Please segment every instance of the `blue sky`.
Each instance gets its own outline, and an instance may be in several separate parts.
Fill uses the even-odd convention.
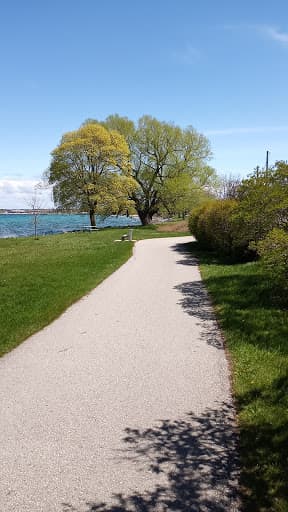
[[[135,120],[144,114],[149,114],[161,120],[172,121],[182,126],[192,125],[210,139],[214,155],[212,164],[220,174],[246,175],[257,165],[265,165],[265,150],[270,150],[270,161],[288,158],[288,1],[263,1],[179,0],[111,1],[106,3],[95,0],[61,0],[48,2],[11,0],[2,4],[0,12],[0,43],[1,65],[0,98],[0,208],[20,208],[26,205],[33,187],[49,164],[51,151],[58,143],[63,133],[77,128],[88,117],[103,119],[109,114],[118,113]]]

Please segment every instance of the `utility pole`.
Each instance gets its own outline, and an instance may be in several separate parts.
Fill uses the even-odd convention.
[[[258,180],[259,176],[259,167],[257,164],[256,171],[256,177]]]
[[[268,173],[269,159],[269,152],[267,149],[266,154],[266,173]]]

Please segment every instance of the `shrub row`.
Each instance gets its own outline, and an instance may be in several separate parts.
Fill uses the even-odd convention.
[[[240,214],[242,206],[239,201],[224,199],[211,201],[193,210],[189,219],[189,228],[191,232],[196,238],[202,248],[215,251],[218,253],[231,257],[236,260],[250,260],[260,256],[263,267],[266,272],[267,276],[278,289],[280,295],[288,291],[288,234],[287,229],[276,227],[269,230],[263,230],[262,238],[254,236],[254,240],[246,235],[254,224],[242,218]],[[256,227],[260,225],[258,220],[255,216],[253,221]]]
[[[210,250],[214,250],[222,254],[238,257],[243,257],[248,250],[248,243],[246,239],[242,240],[237,236],[237,223],[234,216],[238,204],[236,200],[229,199],[219,200],[210,201],[192,211],[189,218],[189,228],[191,232],[195,237],[203,248]]]

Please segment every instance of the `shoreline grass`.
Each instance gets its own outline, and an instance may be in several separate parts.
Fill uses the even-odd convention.
[[[50,323],[72,304],[95,287],[128,260],[132,253],[133,243],[114,243],[123,233],[127,232],[127,228],[110,228],[93,233],[71,233],[43,236],[36,240],[32,237],[0,239],[0,356],[8,352],[18,345],[28,337]],[[142,227],[133,228],[133,236],[135,240],[173,236],[179,236],[179,232],[157,232],[157,226]]]
[[[232,360],[232,373],[234,392],[238,414],[240,433],[240,453],[242,469],[242,481],[244,512],[288,512],[288,485],[287,481],[288,467],[288,313],[281,304],[276,304],[272,286],[267,280],[260,263],[230,264],[210,253],[200,251],[196,242],[191,244],[191,252],[199,258],[202,277],[212,299],[218,319],[226,340],[226,345]]]

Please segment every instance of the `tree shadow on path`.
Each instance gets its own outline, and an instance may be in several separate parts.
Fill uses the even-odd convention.
[[[189,282],[185,282],[175,286],[174,289],[181,293],[181,297],[178,303],[182,308],[184,312],[192,317],[199,319],[201,321],[197,324],[200,328],[200,336],[206,343],[218,349],[224,349],[223,341],[210,299],[206,289],[202,281],[193,281]]]
[[[152,472],[155,477],[155,486],[151,489],[143,492],[136,489],[128,495],[114,493],[107,502],[95,501],[86,503],[87,512],[160,512],[168,511],[187,512],[235,512],[239,510],[238,489],[238,480],[239,474],[237,452],[238,439],[235,429],[234,409],[229,403],[220,403],[218,408],[206,410],[203,414],[198,415],[191,413],[187,414],[183,419],[160,421],[153,427],[145,429],[126,429],[123,441],[127,447],[122,450],[121,459],[137,465],[139,471],[149,471],[150,477]],[[77,511],[77,509],[66,503],[63,507],[63,512]],[[161,483],[156,481],[161,477]],[[101,472],[101,468],[95,469]]]
[[[218,349],[223,349],[223,340],[221,335],[219,329],[210,299],[207,291],[202,281],[199,279],[191,282],[185,282],[175,286],[174,289],[181,293],[181,298],[178,303],[187,314],[200,320],[200,322],[196,325],[200,326],[201,334],[201,338],[210,345]],[[172,250],[180,254],[182,258],[176,262],[177,264],[193,266],[198,266],[198,261],[196,257],[191,254],[192,249],[194,246],[195,242],[175,244],[172,248]]]
[[[178,303],[182,308],[184,312],[192,317],[199,319],[201,321],[197,324],[200,328],[200,336],[203,341],[217,349],[224,349],[223,341],[210,299],[202,281],[192,281],[190,282],[186,282],[175,286],[174,289],[181,293],[181,297]]]
[[[192,266],[198,266],[198,259],[194,256],[192,254],[192,250],[194,246],[195,242],[186,242],[184,243],[178,243],[172,246],[172,250],[178,253],[181,255],[181,259],[176,262],[178,264]]]

